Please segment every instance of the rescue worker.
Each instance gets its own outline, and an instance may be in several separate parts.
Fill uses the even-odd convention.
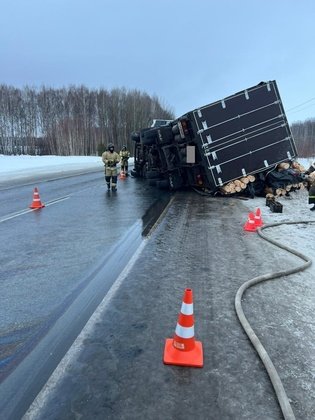
[[[128,161],[130,156],[130,152],[128,151],[126,146],[124,145],[121,150],[119,154],[120,154],[121,162],[121,170],[126,174],[124,175],[128,176]]]
[[[309,204],[313,204],[313,207],[310,208],[311,211],[314,211],[315,209],[315,177],[309,177],[308,181],[309,181],[308,199]]]
[[[111,188],[113,192],[117,190],[117,170],[116,166],[120,161],[120,157],[118,153],[114,151],[114,146],[111,142],[108,146],[107,151],[105,151],[102,155],[102,160],[105,166],[105,179],[107,186],[108,190],[108,192]]]
[[[313,205],[314,206],[310,208],[311,212],[315,210],[315,160],[305,172],[305,176],[307,181],[308,199],[308,203]]]
[[[315,170],[315,161],[314,161],[307,170],[306,172],[305,170],[305,174],[309,175],[310,174],[314,172]]]

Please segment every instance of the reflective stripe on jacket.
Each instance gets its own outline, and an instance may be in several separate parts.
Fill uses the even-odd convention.
[[[120,157],[118,153],[114,151],[113,153],[109,152],[110,151],[105,151],[102,155],[102,160],[105,165],[109,167],[113,167],[117,165],[116,164],[120,162]]]
[[[122,160],[128,160],[130,156],[130,152],[126,150],[127,151],[122,151],[124,150],[120,151],[120,156]]]

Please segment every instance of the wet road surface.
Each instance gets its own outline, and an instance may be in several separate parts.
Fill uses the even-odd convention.
[[[23,406],[35,396],[65,352],[141,243],[143,236],[169,200],[169,194],[148,187],[143,181],[130,178],[119,183],[117,194],[105,191],[104,177],[102,171],[84,175],[36,183],[45,208],[34,211],[27,209],[33,198],[33,186],[28,185],[7,187],[1,191],[0,222],[1,243],[0,248],[0,292],[1,300],[0,323],[0,379],[1,413],[8,404],[13,407],[20,398]],[[28,394],[26,401],[23,392]]]
[[[25,419],[216,419],[281,419],[282,415],[268,376],[236,318],[234,307],[235,294],[242,283],[253,277],[286,266],[298,265],[299,261],[294,257],[267,244],[255,234],[244,232],[242,228],[247,210],[240,200],[200,197],[193,193],[177,193],[164,218],[149,237],[143,250],[116,289],[106,297],[100,307],[32,406]],[[274,362],[290,400],[297,419],[310,420],[315,418],[315,397],[314,370],[311,366],[314,359],[314,334],[313,321],[315,284],[308,270],[292,278],[285,278],[258,285],[246,293],[243,304],[246,314]],[[204,368],[198,369],[163,365],[162,358],[165,339],[173,337],[184,289],[191,287],[194,293],[195,337],[204,344]]]

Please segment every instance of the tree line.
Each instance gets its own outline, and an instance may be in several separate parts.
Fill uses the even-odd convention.
[[[303,121],[296,122],[291,125],[291,131],[296,144],[297,149],[299,157],[315,157],[315,118],[309,119]]]
[[[84,86],[73,86],[56,89],[45,87],[37,88],[25,87],[21,89],[2,84],[0,88],[0,154],[91,155],[101,154],[104,150],[108,143],[114,143],[118,151],[124,144],[132,151],[131,133],[148,126],[150,120],[157,118],[164,119],[174,119],[174,113],[167,107],[162,105],[158,98],[137,90],[128,90],[124,88],[118,88],[110,90],[102,89],[89,89]],[[293,123],[290,127],[296,144],[299,156],[304,157],[315,157],[315,118]]]
[[[82,155],[99,155],[109,143],[114,143],[118,151],[124,144],[131,149],[131,133],[147,126],[153,118],[174,119],[173,112],[161,103],[157,96],[151,96],[138,90],[128,90],[124,88],[117,88],[109,91],[105,89],[89,89],[84,86],[73,86],[56,89],[45,87],[37,88],[25,87],[21,89],[5,85],[0,85],[0,154],[7,154]]]

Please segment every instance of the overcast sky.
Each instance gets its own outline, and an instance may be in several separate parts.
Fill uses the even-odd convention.
[[[159,97],[162,103],[173,111],[177,117],[191,110],[257,84],[261,81],[276,80],[289,122],[315,117],[315,0],[100,0],[0,0],[0,83],[21,87],[26,85],[36,87],[45,86],[58,87],[83,84],[90,88],[107,88],[124,87],[128,89],[136,89]]]

